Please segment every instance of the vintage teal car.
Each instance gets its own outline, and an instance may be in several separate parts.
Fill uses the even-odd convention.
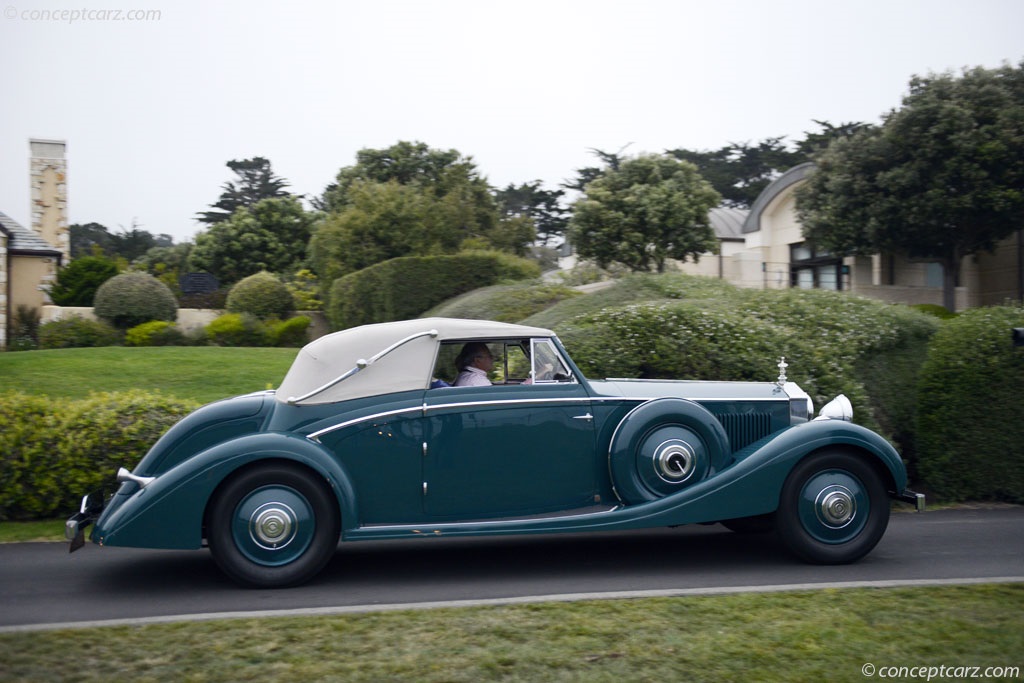
[[[784,544],[804,561],[845,564],[861,558],[877,544],[889,523],[890,497],[923,506],[923,496],[906,490],[907,474],[897,451],[878,434],[851,423],[850,402],[840,395],[815,418],[808,394],[786,379],[783,360],[778,380],[761,383],[585,379],[551,330],[489,321],[432,318],[357,327],[320,338],[301,349],[279,389],[229,399],[202,407],[168,430],[131,472],[121,469],[114,497],[88,496],[66,527],[73,549],[84,544],[83,529],[95,521],[90,540],[101,545],[180,549],[208,547],[220,569],[241,584],[265,587],[294,585],[310,579],[324,567],[341,541],[620,530],[717,522],[737,530],[773,524]],[[455,358],[471,342],[484,342],[494,365],[488,386],[450,386],[456,375]]]

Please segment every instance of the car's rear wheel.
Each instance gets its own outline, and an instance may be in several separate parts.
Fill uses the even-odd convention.
[[[218,493],[210,510],[207,534],[212,557],[223,572],[240,584],[257,587],[282,587],[296,585],[312,578],[330,559],[336,548],[340,531],[340,518],[336,500],[325,482],[306,470],[297,466],[276,463],[256,466],[240,473],[228,481]]]
[[[776,522],[779,536],[788,548],[804,561],[819,564],[842,564],[856,561],[872,550],[884,534],[889,519],[890,505],[883,480],[870,464],[855,454],[843,451],[825,451],[809,457],[797,464],[783,486]]]

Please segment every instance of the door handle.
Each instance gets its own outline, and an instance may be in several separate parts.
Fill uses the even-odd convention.
[[[588,412],[587,414],[579,416],[575,416],[571,419],[579,420],[583,420],[592,421],[593,419],[593,415]]]

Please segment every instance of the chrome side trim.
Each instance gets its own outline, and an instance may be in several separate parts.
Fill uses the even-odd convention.
[[[357,418],[351,419],[317,431],[306,436],[307,439],[319,443],[319,438],[324,435],[362,422],[366,422],[413,412],[419,412],[423,410],[423,406],[416,406],[414,407],[384,412]]]
[[[356,366],[347,371],[335,379],[299,397],[289,397],[286,403],[293,405],[310,398],[330,388],[363,370],[398,348],[412,340],[425,336],[437,337],[439,333],[435,328],[422,332],[416,333],[398,341],[373,356],[369,360],[361,359],[357,360]]]
[[[570,397],[568,398],[547,398],[525,399],[516,399],[481,401],[473,401],[427,405],[423,407],[425,413],[450,408],[457,408],[511,405],[523,405],[557,403],[579,403],[586,404],[590,403],[593,399],[589,397]]]
[[[640,404],[663,398],[682,398],[696,403],[709,402],[777,402],[789,398],[721,398],[697,399],[682,397],[567,397],[561,398],[551,397],[543,398],[470,401],[435,404],[431,405],[425,404],[419,406],[383,412],[349,420],[322,429],[305,436],[308,439],[319,443],[320,436],[361,423],[409,413],[422,411],[423,415],[442,410],[479,407],[547,404],[579,404],[584,405],[603,402],[634,402]],[[584,415],[579,419],[586,419]]]

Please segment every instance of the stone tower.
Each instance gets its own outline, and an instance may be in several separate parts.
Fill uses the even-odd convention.
[[[30,139],[30,175],[31,227],[35,233],[63,255],[62,262],[66,264],[70,262],[70,239],[67,218],[67,162],[65,156],[66,142],[58,140]]]

